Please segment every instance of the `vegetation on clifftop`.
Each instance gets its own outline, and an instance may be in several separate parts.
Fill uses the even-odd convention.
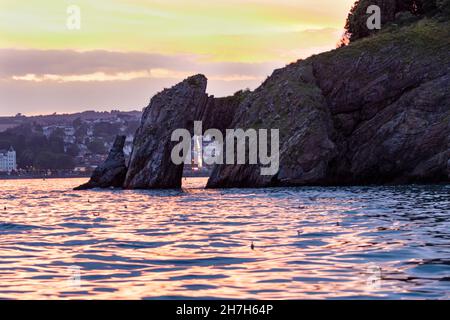
[[[345,27],[346,31],[341,41],[341,45],[345,45],[349,43],[376,33],[379,30],[370,30],[367,26],[367,21],[370,15],[367,12],[367,8],[372,5],[376,5],[380,7],[381,11],[381,16],[382,30],[390,26],[403,26],[414,22],[425,17],[433,17],[441,21],[448,20],[450,16],[450,0],[357,0],[348,15]]]

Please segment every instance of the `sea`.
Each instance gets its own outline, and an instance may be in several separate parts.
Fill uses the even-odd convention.
[[[439,185],[271,188],[267,189],[204,189],[206,178],[184,178],[182,190],[111,190],[72,191],[73,187],[83,184],[87,179],[0,180],[0,299],[450,299],[450,185]]]

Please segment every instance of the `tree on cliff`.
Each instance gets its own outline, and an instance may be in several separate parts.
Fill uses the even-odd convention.
[[[370,30],[367,26],[367,21],[370,15],[367,12],[367,8],[372,5],[376,5],[380,7],[381,11],[381,25],[383,26],[392,22],[398,19],[402,16],[401,13],[405,16],[417,16],[415,17],[440,15],[446,18],[450,15],[450,0],[357,0],[351,9],[348,16],[345,27],[345,32],[340,42],[340,47],[351,42],[368,36],[378,31],[376,30]]]

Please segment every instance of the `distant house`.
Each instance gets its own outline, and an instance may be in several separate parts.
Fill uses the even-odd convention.
[[[48,138],[53,131],[54,130],[52,126],[45,126],[41,129],[43,129],[43,134]]]
[[[51,125],[49,126],[44,126],[43,129],[43,134],[48,138],[51,134],[57,130],[62,130],[64,134],[64,135],[63,139],[66,144],[71,144],[75,143],[76,139],[75,134],[75,130],[73,126],[57,125]]]
[[[64,129],[65,135],[68,136],[74,136],[75,132],[75,128],[72,126],[65,126]]]
[[[0,150],[0,172],[7,172],[9,173],[13,171],[17,170],[16,155],[16,153],[12,146],[7,150]]]

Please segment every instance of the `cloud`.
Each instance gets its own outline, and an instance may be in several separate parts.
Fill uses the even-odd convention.
[[[202,73],[209,78],[208,93],[217,96],[226,96],[245,88],[255,89],[275,69],[282,67],[296,55],[300,57],[326,49],[325,47],[316,47],[306,51],[280,52],[281,61],[259,62],[225,62],[211,61],[207,55],[168,55],[139,52],[125,52],[101,50],[84,51],[68,50],[0,49],[0,115],[20,113],[31,114],[47,112],[67,112],[88,109],[108,110],[117,108],[132,109],[143,107],[155,93],[173,85],[193,74]]]
[[[101,50],[82,52],[71,50],[41,50],[31,49],[27,50],[13,49],[0,49],[0,78],[5,79],[36,81],[97,81],[128,80],[144,77],[159,78],[182,78],[197,73],[204,73],[212,77],[233,78],[259,78],[264,76],[274,68],[280,66],[281,62],[255,63],[223,62],[207,62],[205,56],[185,55],[165,55],[135,52],[116,52]]]
[[[151,78],[158,79],[184,79],[194,74],[196,72],[180,72],[164,69],[152,69],[148,71],[124,72],[120,72],[113,74],[107,74],[103,72],[97,72],[88,74],[74,75],[42,74],[44,75],[28,74],[21,76],[12,76],[12,80],[39,82],[49,81],[56,82],[94,82],[117,81],[127,81],[137,79]],[[230,81],[262,80],[263,77],[237,74],[232,74],[228,75],[218,75],[209,77],[209,80]]]
[[[209,78],[208,92],[217,96],[225,96],[244,88],[255,88],[274,70],[296,60],[334,47],[348,11],[354,0],[216,0],[212,1],[194,0],[139,0],[121,1],[99,0],[77,0],[76,4],[81,8],[81,29],[76,31],[66,29],[66,13],[67,1],[40,0],[38,5],[32,6],[25,1],[0,0],[4,5],[0,13],[0,114],[80,111],[87,108],[92,109],[133,108],[145,106],[152,95],[166,87],[173,85],[192,74],[203,73]]]
[[[30,115],[53,113],[74,112],[88,110],[109,111],[114,109],[127,110],[139,110],[147,106],[151,97],[164,88],[170,87],[178,83],[179,79],[161,78],[141,78],[125,81],[81,82],[64,82],[46,81],[42,82],[28,81],[8,81],[0,80],[0,116],[13,115],[19,112]],[[225,95],[232,94],[236,91],[247,87],[254,88],[260,84],[260,80],[244,80],[236,79],[232,81],[228,81],[217,79],[209,79],[207,91],[211,93],[221,93]]]
[[[204,54],[209,55],[212,60],[245,61],[259,62],[277,59],[276,52],[271,49],[291,50],[301,47],[326,45],[329,39],[327,29],[342,29],[350,6],[356,0],[216,0],[212,1],[196,0],[138,0],[122,1],[100,0],[82,0],[72,1],[81,9],[81,28],[76,31],[66,28],[66,8],[71,2],[66,1],[40,0],[38,5],[32,6],[26,1],[18,1],[6,0],[7,5],[0,5],[0,47],[52,49],[62,49],[95,50],[95,49],[160,53],[167,54],[183,53]],[[314,34],[306,32],[315,29]]]
[[[163,55],[134,52],[115,52],[100,50],[85,52],[69,50],[36,50],[0,49],[0,115],[10,115],[19,112],[26,114],[36,114],[48,112],[69,112],[87,109],[108,110],[117,108],[124,109],[139,109],[145,106],[155,93],[173,85],[192,74],[203,73],[209,78],[208,92],[217,96],[225,96],[244,88],[256,88],[273,69],[285,65],[281,62],[259,63],[209,62],[203,56],[183,55]]]

